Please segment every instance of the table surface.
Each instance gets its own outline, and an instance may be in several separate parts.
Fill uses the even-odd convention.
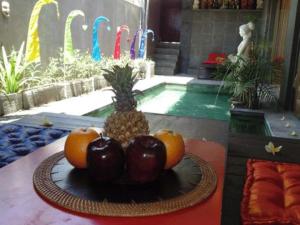
[[[215,169],[218,176],[218,183],[216,191],[205,201],[192,207],[175,212],[158,216],[129,218],[101,217],[74,214],[54,207],[47,203],[38,196],[33,187],[32,178],[35,168],[45,159],[55,153],[63,150],[65,139],[63,138],[5,167],[0,170],[0,225],[43,225],[47,224],[56,225],[70,224],[75,225],[112,225],[141,225],[151,225],[155,224],[164,225],[197,225],[201,224],[210,225],[217,225],[221,224],[221,217],[222,195],[224,178],[225,162],[225,148],[217,143],[192,140],[186,140],[186,151],[199,156],[211,164]]]

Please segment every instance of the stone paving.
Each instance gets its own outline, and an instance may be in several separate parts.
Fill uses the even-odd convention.
[[[290,112],[266,112],[265,114],[265,118],[270,128],[271,128],[272,136],[277,137],[297,139],[300,139],[300,120]]]
[[[55,102],[53,102],[28,110],[21,111],[7,115],[3,117],[0,117],[0,123],[9,123],[20,119],[26,116],[36,115],[42,113],[51,113],[64,114],[76,116],[80,116],[105,106],[108,104],[112,103],[112,92],[107,88],[100,90],[76,97],[71,98]],[[291,138],[300,139],[300,120],[291,113],[273,112],[266,112],[265,117],[268,124],[271,129],[272,136],[287,138]],[[222,83],[220,81],[206,80],[199,80],[192,77],[184,76],[182,74],[179,76],[155,76],[138,82],[135,88],[143,91],[147,89],[162,83],[187,84],[193,83],[213,85],[218,85]],[[26,118],[20,121],[26,121]],[[285,116],[284,120],[281,119]]]
[[[103,107],[108,104],[112,103],[112,99],[111,99],[113,95],[109,88],[104,89],[100,90],[86,94],[80,96],[49,103],[38,107],[33,108],[29,110],[24,110],[1,117],[0,118],[0,123],[7,123],[15,121],[27,115],[33,115],[45,112],[54,113],[62,113],[70,115],[75,115],[79,116]],[[142,80],[137,83],[135,88],[142,91],[162,83],[186,84],[190,83],[213,84],[220,84],[220,81],[198,80],[191,77],[167,76],[154,76],[153,78]]]

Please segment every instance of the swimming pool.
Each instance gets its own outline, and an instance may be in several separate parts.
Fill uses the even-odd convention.
[[[175,116],[184,116],[210,119],[228,121],[230,118],[229,108],[230,110],[229,96],[222,90],[217,99],[216,97],[219,89],[218,85],[188,84],[189,85],[167,84],[162,84],[145,91],[144,95],[138,97],[138,110],[149,113],[165,114]],[[113,105],[109,105],[86,115],[90,116],[106,118],[108,116],[113,112]]]
[[[231,115],[229,129],[231,133],[248,134],[252,134],[262,136],[272,136],[271,133],[270,129],[266,122],[264,117],[254,117],[243,115],[244,116],[238,115]]]

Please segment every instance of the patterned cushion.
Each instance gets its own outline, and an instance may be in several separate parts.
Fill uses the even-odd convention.
[[[241,209],[242,220],[244,225],[296,225],[300,224],[300,165],[296,164],[283,163],[258,160],[248,160],[247,165],[247,176],[244,188]]]
[[[70,132],[66,130],[57,129],[53,128],[22,126],[13,124],[6,124],[0,126],[0,168],[34,151],[39,148],[48,144],[68,134]]]

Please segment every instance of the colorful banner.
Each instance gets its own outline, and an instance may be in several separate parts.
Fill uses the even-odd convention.
[[[70,12],[67,18],[65,25],[64,44],[64,62],[65,64],[72,63],[74,60],[74,52],[72,36],[71,27],[72,22],[75,17],[80,16],[81,16],[85,18],[85,15],[83,11],[79,10],[74,10]]]
[[[117,28],[117,32],[116,37],[114,53],[114,59],[120,59],[121,51],[121,46],[120,48],[121,42],[121,36],[123,31],[127,31],[128,33],[128,37],[130,33],[129,27],[126,25],[122,25]]]
[[[107,23],[110,21],[107,17],[101,16],[97,18],[96,19],[93,26],[93,33],[92,42],[93,46],[92,53],[92,58],[96,61],[100,61],[102,58],[101,47],[100,49],[98,34],[99,36],[98,29],[100,24],[104,22],[108,22]],[[107,30],[110,31],[110,26],[106,26]]]
[[[138,29],[135,34],[133,38],[132,45],[131,43],[130,53],[131,59],[133,59],[134,61],[135,57],[135,48],[136,40],[138,35],[144,31],[142,29]]]
[[[152,41],[156,40],[155,39],[155,36],[154,31],[153,31],[150,29],[146,29],[143,34],[141,39],[139,51],[138,58],[144,58],[146,46],[145,45],[146,41],[148,37],[148,34],[151,33],[152,35]]]
[[[28,32],[27,39],[25,57],[26,62],[30,63],[31,62],[40,62],[40,43],[38,29],[38,23],[40,12],[43,6],[49,4],[55,4],[57,12],[57,16],[59,17],[59,10],[57,1],[53,0],[41,0],[37,1],[33,9],[30,19]]]

